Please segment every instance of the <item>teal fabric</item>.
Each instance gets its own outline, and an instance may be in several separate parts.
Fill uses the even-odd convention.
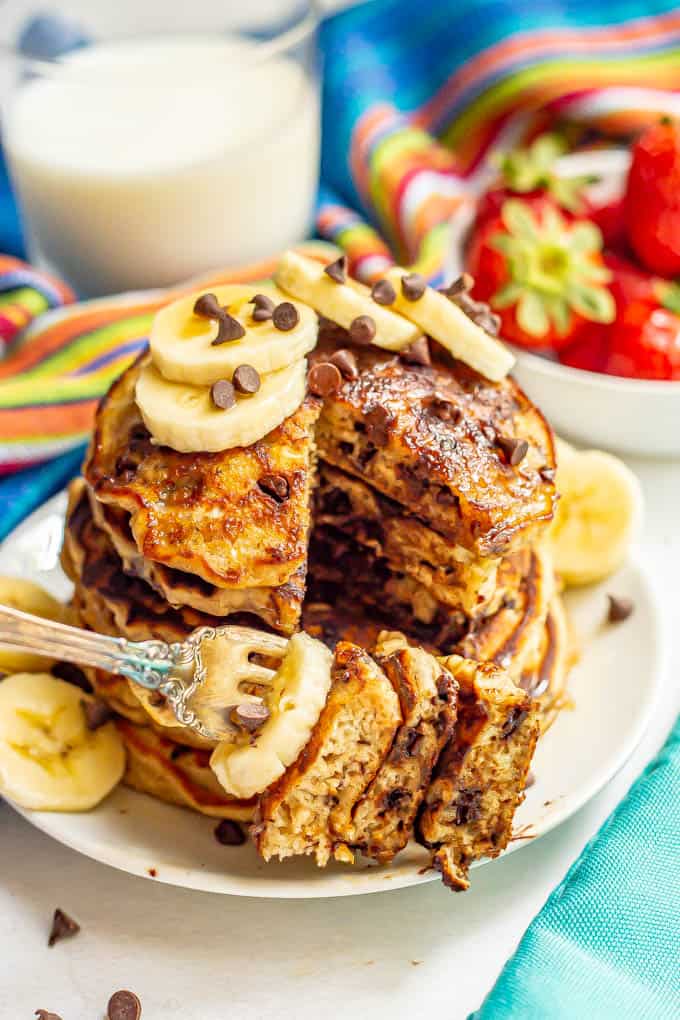
[[[568,872],[525,933],[514,956],[508,961],[491,993],[470,1020],[660,1020],[680,1019],[680,717],[665,745]]]

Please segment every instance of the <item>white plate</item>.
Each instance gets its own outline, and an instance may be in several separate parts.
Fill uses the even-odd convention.
[[[513,348],[518,359],[513,374],[522,387],[544,412],[557,432],[584,445],[601,447],[619,452],[647,456],[680,456],[680,382],[628,379],[577,369],[524,350]],[[627,150],[607,150],[569,155],[558,161],[557,168],[564,177],[596,175],[601,179],[590,192],[603,202],[622,192],[630,158]],[[465,202],[451,220],[452,252],[449,269],[452,278],[464,270],[464,250],[474,218],[474,208]]]
[[[650,587],[640,567],[629,565],[606,584],[568,594],[567,601],[572,623],[583,640],[583,656],[571,675],[569,688],[575,708],[563,712],[539,744],[532,768],[537,777],[515,819],[516,838],[505,853],[519,849],[564,821],[590,799],[616,774],[636,747],[647,726],[659,688],[662,641],[659,613]],[[428,859],[421,848],[408,849],[386,868],[366,863],[353,867],[335,865],[321,871],[307,860],[264,865],[249,844],[237,849],[219,845],[212,834],[216,822],[120,787],[95,810],[86,814],[63,814],[20,811],[33,825],[81,853],[135,875],[190,888],[246,896],[293,898],[344,896],[399,888],[439,879],[433,872],[419,872]],[[66,499],[62,493],[26,520],[0,547],[0,572],[34,579],[61,598],[68,597],[70,585],[57,565]],[[633,598],[636,608],[632,618],[617,626],[602,626],[607,591]]]

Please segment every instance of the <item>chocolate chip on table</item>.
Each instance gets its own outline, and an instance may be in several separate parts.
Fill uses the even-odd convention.
[[[242,394],[252,395],[259,390],[261,383],[260,376],[256,369],[252,366],[247,364],[237,366],[233,374],[232,383],[236,391]]]
[[[245,329],[238,320],[229,315],[228,311],[220,306],[216,296],[210,292],[199,296],[194,305],[194,314],[200,317],[214,320],[218,322],[218,334],[211,342],[213,346],[239,339],[245,335]]]
[[[347,257],[343,255],[336,260],[325,267],[324,272],[330,279],[339,284],[343,284],[346,282],[347,262]]]
[[[342,378],[340,370],[336,365],[330,362],[319,362],[310,369],[308,376],[308,384],[310,392],[316,396],[325,397],[337,392],[342,383]]]
[[[56,908],[54,912],[51,930],[48,940],[48,946],[52,947],[59,941],[77,935],[81,929],[79,924],[60,909]]]
[[[226,410],[234,406],[236,402],[236,398],[234,386],[229,380],[222,379],[215,382],[211,388],[211,396],[213,403],[217,408]]]
[[[607,620],[611,623],[616,623],[621,622],[629,618],[635,609],[633,600],[627,597],[620,597],[609,594],[607,597],[609,603]]]
[[[115,714],[105,702],[98,700],[83,700],[81,702],[85,716],[86,725],[88,730],[95,731],[113,719]]]
[[[236,725],[241,727],[252,733],[259,729],[270,716],[270,711],[264,703],[247,702],[237,706],[231,711],[230,716],[231,721]]]
[[[275,474],[265,474],[258,482],[258,486],[263,492],[277,501],[281,502],[288,498],[290,489],[288,481],[284,476]]]
[[[272,316],[274,327],[281,331],[288,331],[294,328],[299,322],[299,315],[295,306],[290,302],[283,302],[275,307]]]
[[[349,335],[352,342],[359,346],[367,346],[371,344],[376,334],[376,324],[372,317],[367,315],[360,315],[351,322],[349,329]]]
[[[335,365],[340,371],[343,377],[350,379],[354,379],[358,377],[359,373],[357,361],[353,352],[345,348],[342,348],[335,352],[330,359],[331,364]]]
[[[401,287],[403,296],[409,301],[413,302],[419,300],[425,292],[427,285],[425,278],[416,272],[402,276],[401,281]]]
[[[107,1008],[107,1016],[108,1020],[139,1020],[142,1014],[142,1010],[140,1000],[135,994],[128,990],[121,990],[115,992],[109,1000]]]
[[[432,364],[428,338],[423,335],[407,347],[401,350],[399,355],[402,361],[408,364],[417,366],[428,367]]]
[[[528,451],[529,445],[526,440],[498,435],[496,438],[496,443],[504,453],[510,465],[517,466],[524,458]]]
[[[375,405],[365,414],[365,423],[367,427],[367,438],[376,446],[382,446],[386,445],[388,438],[388,426],[392,419],[392,417],[388,410],[381,405]]]
[[[243,845],[246,841],[246,836],[242,829],[236,822],[226,819],[222,819],[216,826],[214,830],[214,835],[216,839],[221,845],[230,846],[238,846]]]
[[[61,1016],[57,1014],[44,1009],[36,1009],[34,1015],[40,1020],[62,1020]]]
[[[275,306],[275,302],[267,295],[261,294],[257,294],[250,300],[254,307],[252,317],[254,321],[259,322],[271,320]]]
[[[393,304],[396,298],[396,292],[394,287],[389,280],[380,280],[373,284],[371,291],[371,296],[374,301],[379,304],[385,306]]]

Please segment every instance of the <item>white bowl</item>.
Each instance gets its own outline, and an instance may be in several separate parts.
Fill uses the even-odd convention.
[[[556,431],[580,444],[613,450],[620,453],[667,457],[680,457],[680,382],[639,380],[618,377],[576,369],[514,347],[517,361],[513,374],[521,386],[543,411]],[[558,170],[566,176],[593,174],[601,179],[594,189],[604,201],[622,189],[629,162],[629,153],[623,149],[599,152],[580,153],[564,157],[558,163]],[[465,205],[452,219],[452,252],[449,270],[452,277],[464,270],[464,249],[474,216],[474,209]]]

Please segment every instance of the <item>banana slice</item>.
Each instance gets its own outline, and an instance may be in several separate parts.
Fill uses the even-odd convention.
[[[549,535],[556,569],[567,585],[582,585],[602,580],[618,569],[625,560],[641,520],[643,503],[641,488],[636,476],[615,456],[596,450],[580,452],[561,441],[558,446],[558,462],[556,484],[560,497]]]
[[[81,701],[89,698],[81,690],[48,674],[20,673],[6,678],[0,684],[0,793],[26,809],[50,811],[86,811],[98,804],[121,780],[125,767],[124,746],[114,724],[110,721],[92,732],[87,726]]]
[[[301,631],[291,638],[284,658],[274,678],[267,702],[271,714],[257,735],[243,739],[240,745],[227,742],[220,743],[211,756],[210,765],[218,780],[227,793],[238,798],[247,799],[261,792],[274,782],[297,757],[309,738],[325,703],[331,681],[332,654],[325,645]]]
[[[0,604],[42,617],[60,622],[70,622],[68,608],[60,603],[39,585],[20,578],[0,576]],[[4,673],[43,671],[50,669],[54,661],[30,652],[16,651],[0,645],[0,670]]]
[[[306,359],[301,359],[288,367],[264,376],[259,390],[252,396],[238,398],[233,406],[225,410],[215,406],[209,388],[167,381],[151,363],[142,368],[136,387],[136,400],[145,424],[156,442],[181,452],[217,452],[235,447],[248,446],[262,438],[279,425],[300,406],[305,396],[306,382]]]
[[[348,330],[353,321],[360,316],[368,316],[375,322],[376,334],[372,342],[376,346],[389,350],[397,351],[410,345],[421,335],[421,331],[406,319],[373,300],[370,289],[357,281],[349,279],[344,283],[337,283],[326,274],[323,266],[317,261],[290,251],[282,255],[275,277],[277,285],[293,297],[310,305],[322,315]]]
[[[515,358],[507,347],[478,326],[453,302],[443,294],[428,286],[417,300],[410,301],[403,295],[401,281],[407,273],[403,268],[395,267],[387,272],[385,277],[392,285],[396,293],[392,307],[416,324],[419,328],[448,350],[452,356],[463,362],[491,381],[500,381],[508,374],[515,362]]]
[[[265,294],[277,305],[290,298],[271,285],[222,285],[212,289],[220,306],[225,307],[243,326],[246,334],[239,339],[213,346],[212,341],[217,335],[217,322],[194,315],[193,309],[198,293],[182,298],[161,309],[154,318],[150,336],[150,348],[152,359],[160,373],[168,380],[196,385],[211,385],[219,379],[231,379],[236,368],[244,363],[253,366],[261,375],[280,370],[303,358],[316,345],[318,329],[317,317],[310,307],[296,304],[299,320],[293,329],[284,332],[275,327],[271,319],[259,322],[254,320],[251,300],[255,294]]]

